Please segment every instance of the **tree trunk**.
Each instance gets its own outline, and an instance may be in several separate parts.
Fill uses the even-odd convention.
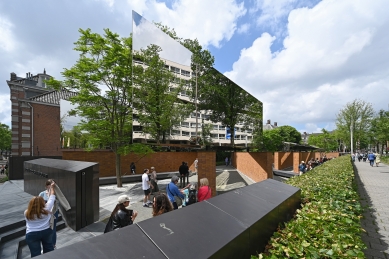
[[[122,187],[121,170],[121,158],[120,154],[116,153],[115,152],[116,164],[116,173],[117,183],[117,187]]]

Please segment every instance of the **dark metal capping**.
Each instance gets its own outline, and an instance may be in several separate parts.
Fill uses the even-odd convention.
[[[86,240],[42,255],[41,258],[119,258],[124,257],[141,258],[248,258],[263,251],[270,238],[274,233],[280,223],[290,220],[300,205],[300,189],[291,186],[274,180],[269,179],[264,181],[222,194],[203,202],[196,203],[187,207],[152,218],[97,237]]]

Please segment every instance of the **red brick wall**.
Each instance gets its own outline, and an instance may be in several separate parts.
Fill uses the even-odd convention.
[[[209,185],[212,191],[212,196],[216,196],[216,153],[214,152],[197,152],[199,164],[198,165],[198,180],[200,181],[201,178],[207,178],[209,182]],[[200,186],[200,184],[198,181],[198,186]]]
[[[293,153],[291,152],[275,152],[274,155],[274,168],[277,170],[281,170],[288,167],[292,167],[293,165]]]
[[[58,106],[40,105],[42,104],[31,103],[34,109],[33,120],[33,138],[34,136],[33,144],[34,152],[33,152],[35,156],[60,156],[62,155],[60,139],[60,109]]]
[[[233,154],[233,158],[232,162],[234,167],[241,172],[256,182],[259,182],[267,179],[272,178],[272,165],[274,160],[272,152],[236,152]]]
[[[197,156],[199,159],[199,173],[203,165],[203,160],[205,160],[207,165],[204,169],[204,171],[210,170],[211,171],[216,172],[216,167],[211,165],[211,168],[208,167],[209,165],[208,157],[198,157],[198,152],[157,152],[159,153],[154,153],[144,156],[133,154],[129,154],[121,157],[121,166],[122,174],[130,174],[129,166],[131,162],[134,162],[136,166],[136,174],[142,174],[144,169],[154,166],[157,172],[176,172],[183,161],[187,162],[190,167],[190,170],[194,171],[194,166],[193,162]],[[62,156],[64,160],[71,160],[82,161],[97,162],[99,163],[100,177],[116,176],[115,165],[115,154],[108,150],[97,150],[89,152],[88,151],[76,150],[77,151],[62,149],[63,153]],[[205,152],[210,156],[212,156],[210,152]],[[214,164],[216,159],[213,156]]]

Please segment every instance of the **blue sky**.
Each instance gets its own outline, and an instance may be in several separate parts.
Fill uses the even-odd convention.
[[[102,33],[104,27],[125,36],[131,33],[131,11],[135,10],[150,21],[157,21],[172,27],[183,38],[197,38],[204,47],[209,49],[216,59],[215,67],[264,103],[264,122],[269,119],[279,125],[292,125],[302,132],[319,132],[321,128],[334,129],[336,113],[348,102],[359,99],[372,103],[375,110],[388,109],[389,99],[389,35],[387,31],[389,24],[389,12],[386,0],[324,0],[320,1],[298,0],[171,0],[167,1],[153,0],[96,0],[64,1],[37,0],[33,1],[14,0],[0,2],[0,106],[0,122],[11,125],[9,91],[6,83],[12,71],[21,76],[28,72],[34,74],[41,73],[45,67],[47,73],[61,79],[61,72],[75,63],[78,54],[73,50],[73,44],[78,38],[78,28],[90,28],[95,32]]]

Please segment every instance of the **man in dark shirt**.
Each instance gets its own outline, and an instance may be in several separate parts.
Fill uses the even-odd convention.
[[[189,176],[189,167],[188,167],[186,162],[182,162],[182,164],[179,168],[180,182],[180,188],[184,188],[186,186],[185,181],[186,176],[188,178]],[[189,178],[188,180],[187,178],[187,182],[189,182]]]

